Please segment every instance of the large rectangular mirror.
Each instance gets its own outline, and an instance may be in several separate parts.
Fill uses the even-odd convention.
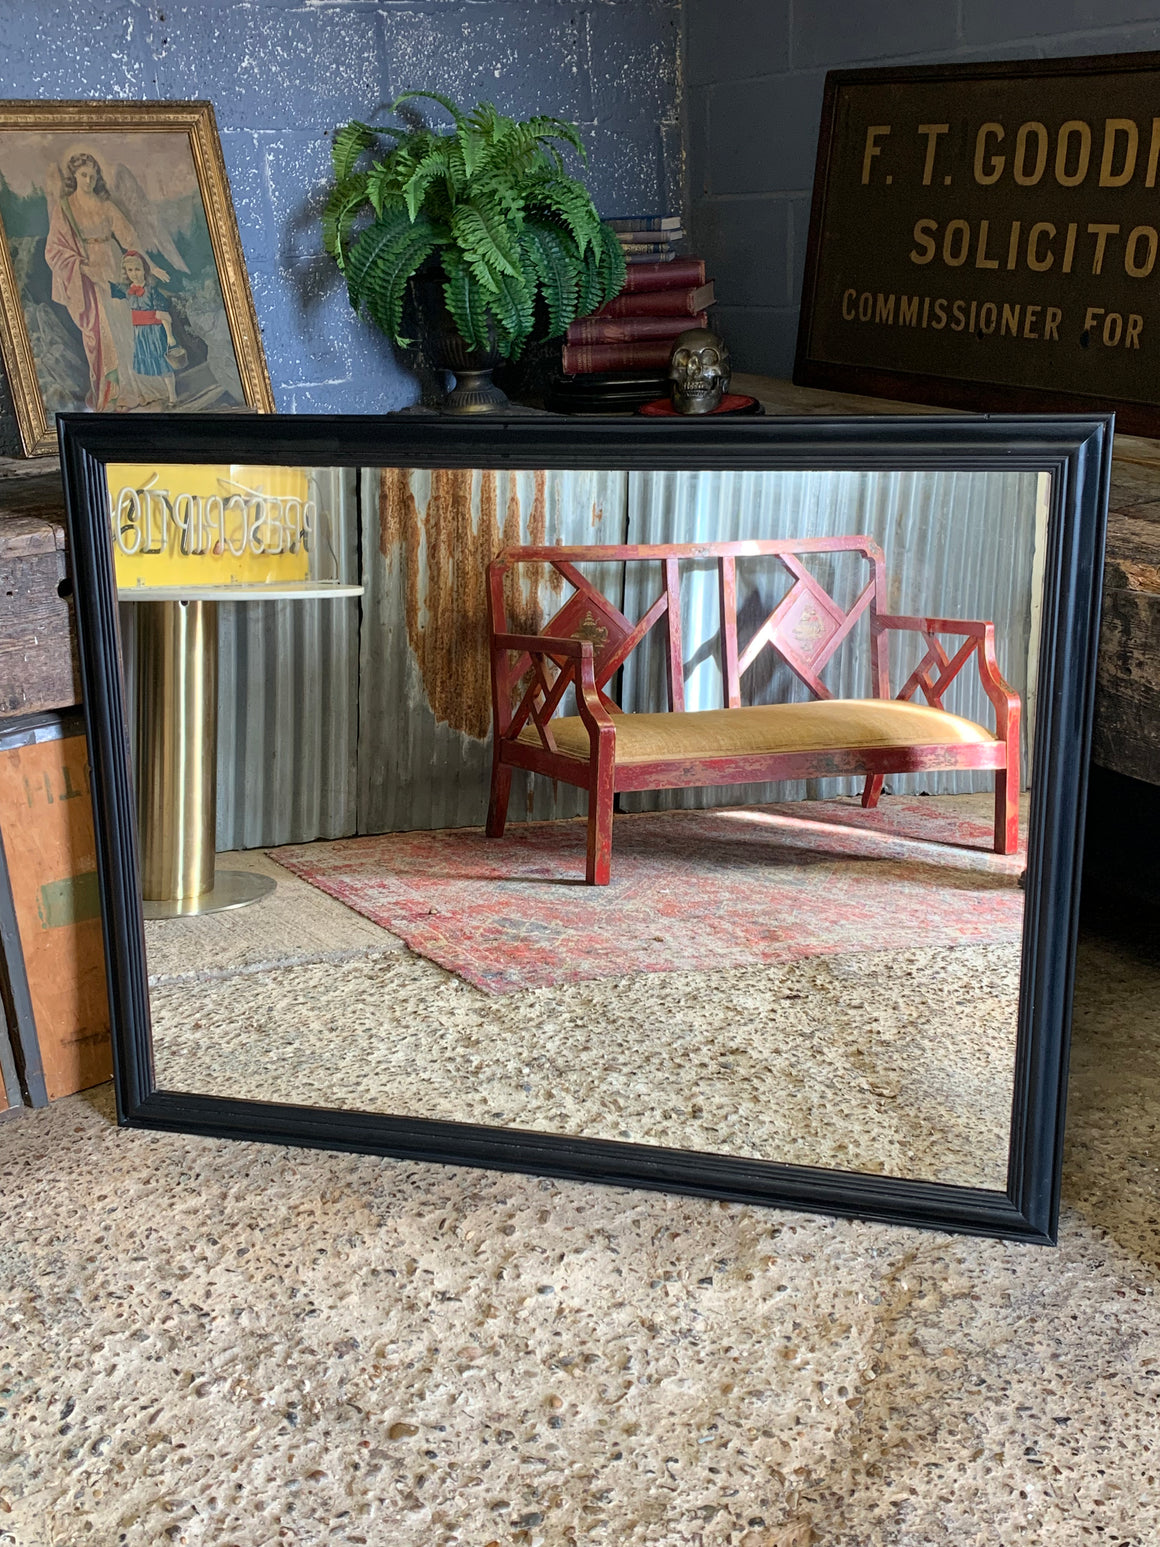
[[[1055,1232],[1079,854],[1111,428],[1102,417],[775,420],[740,423],[438,419],[106,419],[64,418],[62,448],[91,749],[121,1122],[580,1176],[1047,1241]]]

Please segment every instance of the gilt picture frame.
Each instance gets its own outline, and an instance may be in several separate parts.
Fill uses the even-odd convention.
[[[55,415],[62,412],[113,413],[231,411],[274,412],[274,402],[212,106],[209,102],[0,101],[0,347],[23,449],[31,457],[56,451]]]
[[[1055,1241],[1059,1209],[1072,985],[1112,423],[1098,416],[777,419],[707,425],[609,420],[596,424],[489,417],[486,423],[314,416],[244,420],[220,416],[144,417],[69,415],[59,425],[92,782],[114,1045],[118,1120],[122,1125],[530,1172],[1043,1243]],[[164,1087],[156,1075],[136,838],[135,800],[127,739],[106,467],[148,454],[166,462],[423,469],[647,469],[699,474],[706,470],[1025,471],[1050,480],[1037,676],[1037,736],[1023,888],[1025,902],[1005,1186],[992,1188],[441,1118],[305,1105]]]

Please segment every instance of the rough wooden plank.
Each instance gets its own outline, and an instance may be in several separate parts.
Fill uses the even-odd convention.
[[[1111,589],[1125,588],[1147,594],[1160,595],[1160,504],[1136,507],[1126,514],[1110,510],[1107,531],[1105,585]]]
[[[80,700],[70,584],[67,577],[64,505],[59,472],[56,468],[0,461],[0,718],[72,706]]]
[[[1130,506],[1130,514],[1110,513],[1109,518],[1092,760],[1116,772],[1160,786],[1160,503],[1140,503]]]
[[[60,460],[56,457],[41,457],[33,458],[2,456],[0,460],[0,479],[6,483],[13,480],[44,477],[49,474],[55,474],[59,477]]]
[[[63,551],[65,546],[64,528],[36,516],[11,515],[0,508],[0,554],[7,557],[26,556]]]
[[[0,719],[13,715],[35,715],[49,709],[66,709],[80,701],[80,679],[76,656],[76,636],[65,552],[65,509],[59,471],[49,465],[0,462]]]
[[[0,542],[0,718],[77,705],[81,695],[72,612],[71,591],[67,582],[65,553],[54,545],[49,552],[11,553]],[[67,594],[59,594],[63,584]]]
[[[40,532],[42,537],[50,537],[53,546],[64,548],[65,513],[62,484],[58,471],[14,474],[8,465],[0,464],[0,544],[9,540],[10,529],[8,523],[11,518],[38,524],[26,529]]]

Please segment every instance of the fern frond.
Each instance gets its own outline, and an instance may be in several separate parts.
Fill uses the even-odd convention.
[[[416,218],[430,184],[438,177],[449,178],[448,160],[444,147],[440,146],[429,150],[410,174],[402,187],[402,194],[413,222]]]
[[[575,150],[582,161],[586,163],[586,153],[576,125],[554,117],[538,116],[524,122],[521,126],[540,141],[555,139],[563,140]]]
[[[496,169],[480,169],[472,180],[471,191],[473,201],[486,201],[500,208],[509,222],[517,229],[522,225],[525,210],[523,194],[518,181],[514,181]]]
[[[409,138],[407,142],[394,149],[381,163],[385,173],[394,180],[395,186],[401,195],[407,182],[430,154],[441,154],[445,142],[442,138],[424,131]]]
[[[620,294],[626,282],[627,270],[624,249],[613,228],[602,222],[598,234],[599,254],[598,267],[603,289],[602,301],[607,301]]]
[[[511,276],[504,274],[499,277],[497,294],[489,299],[489,306],[509,344],[517,346],[531,333],[534,325],[534,293],[522,276]]]
[[[516,186],[534,172],[541,157],[540,147],[534,136],[525,132],[525,126],[506,118],[500,118],[494,133],[485,143],[478,157],[477,174],[490,180]]]
[[[367,198],[377,216],[382,214],[383,210],[393,204],[399,204],[403,202],[397,186],[397,180],[389,163],[377,163],[366,176],[366,190]]]
[[[469,267],[458,252],[449,249],[443,253],[443,265],[446,277],[443,291],[446,305],[458,331],[470,348],[482,349],[488,347],[490,319],[487,302],[488,298]]]
[[[599,265],[599,256],[591,247],[584,255],[581,261],[581,267],[577,277],[577,316],[582,317],[588,316],[602,304],[605,298]]]
[[[529,222],[524,228],[521,238],[521,246],[539,282],[539,289],[548,312],[548,337],[558,337],[564,333],[577,314],[577,253],[570,237],[557,227]]]
[[[336,184],[342,184],[349,178],[360,155],[376,142],[376,131],[356,119],[336,131],[331,151],[332,168]]]
[[[407,281],[439,244],[438,232],[432,223],[424,217],[412,224],[405,207],[391,210],[360,234],[352,247],[347,264],[348,289],[352,305],[358,310],[363,310],[388,337],[397,337],[401,328],[402,309]]]
[[[563,156],[557,147],[549,143],[541,144],[541,150],[550,164],[550,170],[556,175],[567,176]]]
[[[392,105],[392,111],[397,111],[401,103],[418,98],[424,98],[432,100],[444,107],[454,117],[457,127],[465,123],[464,114],[451,99],[441,94],[426,90],[412,90],[404,93],[395,99]]]
[[[449,186],[454,200],[464,199],[470,197],[470,175],[467,167],[462,144],[457,136],[444,138],[440,142],[444,148],[447,164]]]
[[[332,190],[322,214],[322,235],[324,248],[337,262],[341,271],[345,268],[346,255],[345,251],[355,219],[367,200],[369,173],[359,172],[349,176]]]
[[[529,212],[541,211],[555,217],[569,229],[582,256],[589,246],[599,244],[600,221],[589,196],[581,184],[569,178],[549,174],[539,176],[533,180],[525,195],[526,206]]]
[[[492,103],[485,101],[480,101],[468,116],[468,122],[485,140],[494,137],[496,126],[501,117],[496,107]]]
[[[485,197],[471,203],[458,206],[451,216],[451,230],[478,279],[490,289],[501,274],[520,279],[518,237],[499,208]]]
[[[470,179],[475,169],[481,152],[485,144],[485,137],[468,121],[457,126],[457,138],[467,179]]]

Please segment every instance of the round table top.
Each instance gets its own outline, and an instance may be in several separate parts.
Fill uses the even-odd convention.
[[[318,599],[360,596],[365,592],[362,585],[333,582],[286,581],[262,583],[240,583],[235,585],[148,586],[123,587],[118,590],[118,600],[122,602],[155,601],[268,601],[292,599]]]

